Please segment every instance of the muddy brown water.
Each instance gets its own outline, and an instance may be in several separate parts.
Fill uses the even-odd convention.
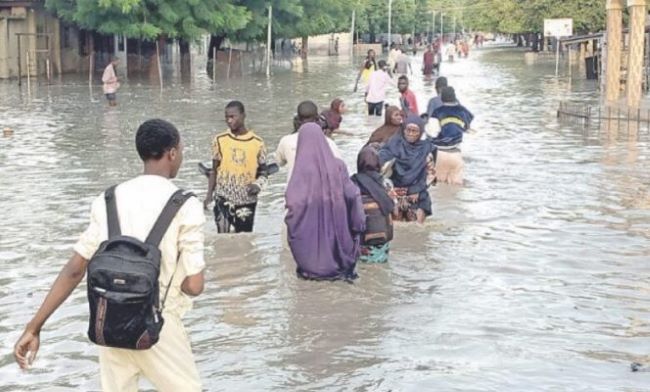
[[[464,139],[467,187],[438,186],[432,190],[435,213],[424,226],[398,225],[389,264],[359,266],[360,279],[354,284],[298,281],[283,229],[284,172],[275,176],[262,195],[254,235],[218,236],[209,215],[206,230],[207,287],[185,319],[206,391],[517,391],[528,390],[591,391],[650,391],[649,373],[630,373],[630,362],[650,362],[650,246],[650,150],[647,133],[601,131],[558,122],[554,114],[560,99],[595,101],[593,82],[554,76],[554,63],[525,66],[522,53],[511,49],[474,51],[469,59],[442,66],[462,102],[476,114],[475,132]],[[224,130],[223,105],[230,99],[241,99],[247,107],[249,123],[273,150],[281,136],[289,132],[295,107],[300,100],[310,98],[325,106],[334,97],[343,97],[350,108],[341,128],[356,134],[335,139],[352,171],[357,151],[380,121],[365,117],[362,94],[352,94],[355,72],[348,59],[314,58],[295,71],[278,70],[272,78],[252,77],[211,84],[201,72],[190,81],[169,80],[161,95],[156,82],[132,79],[122,85],[118,108],[107,108],[98,85],[90,92],[86,81],[69,75],[49,86],[42,84],[19,90],[14,82],[0,82],[0,127],[12,127],[14,133],[0,139],[0,391],[99,390],[96,348],[86,339],[87,303],[81,286],[44,326],[40,354],[31,372],[20,372],[11,357],[12,345],[43,298],[87,222],[90,201],[107,186],[138,174],[141,168],[132,142],[137,124],[157,115],[177,124],[185,141],[185,161],[177,182],[203,196],[206,186],[195,165],[208,158],[212,134]],[[433,84],[416,74],[412,83],[422,110],[433,91]]]

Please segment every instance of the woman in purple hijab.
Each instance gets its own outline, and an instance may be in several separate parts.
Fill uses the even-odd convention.
[[[356,261],[359,255],[360,238],[365,229],[365,216],[359,189],[350,179],[345,164],[334,156],[319,125],[315,123],[307,123],[300,127],[294,169],[285,194],[287,213],[285,220],[288,231],[288,242],[297,265],[298,276],[308,279],[329,280],[343,279],[351,280],[357,277],[355,271]]]

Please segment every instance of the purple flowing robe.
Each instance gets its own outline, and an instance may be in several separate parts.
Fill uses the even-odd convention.
[[[352,279],[356,277],[354,270],[359,253],[360,236],[365,229],[365,216],[359,189],[350,179],[345,164],[334,156],[319,125],[315,123],[307,123],[300,127],[294,170],[285,194],[287,213],[285,220],[288,231],[288,242],[297,265],[297,271],[300,276],[310,279]]]

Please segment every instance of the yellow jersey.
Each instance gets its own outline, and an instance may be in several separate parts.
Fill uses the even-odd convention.
[[[247,193],[246,188],[248,184],[257,183],[261,186],[260,182],[267,180],[264,178],[256,179],[258,167],[266,164],[266,150],[263,140],[250,130],[242,135],[235,135],[229,130],[218,135],[213,139],[212,148],[213,159],[219,161],[219,165],[216,170],[216,180],[215,195],[222,197],[236,205],[251,204],[257,202],[257,196],[252,196]]]

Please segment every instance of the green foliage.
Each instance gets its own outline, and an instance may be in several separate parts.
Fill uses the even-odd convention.
[[[303,17],[304,13],[301,1],[293,0],[232,0],[231,2],[234,6],[243,7],[247,9],[250,15],[244,26],[240,28],[222,28],[209,31],[212,34],[227,37],[234,41],[242,42],[265,41],[267,32],[268,20],[268,7],[270,3],[273,7],[272,29],[275,36],[290,37],[292,29],[291,23],[296,19]]]
[[[391,33],[411,33],[414,31],[425,31],[430,17],[428,0],[393,0],[391,14]],[[388,0],[364,0],[359,2],[357,10],[358,19],[357,28],[359,32],[376,34],[388,32]]]
[[[399,33],[410,33],[414,27],[416,32],[430,31],[431,26],[431,11],[436,11],[435,29],[440,32],[440,13],[444,11],[444,32],[451,32],[453,28],[453,20],[456,19],[456,31],[466,30],[511,33],[520,33],[536,31],[540,32],[543,28],[543,20],[547,18],[574,18],[574,32],[581,33],[602,30],[605,25],[605,0],[393,0],[392,31]],[[387,32],[388,0],[361,0],[357,2],[357,13],[362,15],[358,24],[358,30],[363,33],[380,33]]]
[[[388,0],[46,0],[46,7],[55,12],[64,20],[78,24],[82,28],[94,30],[107,34],[124,34],[130,37],[152,39],[163,36],[193,40],[206,33],[246,42],[265,39],[268,20],[268,5],[273,5],[273,36],[289,38],[345,31],[349,30],[352,10],[356,11],[356,28],[360,33],[387,33]],[[444,12],[444,32],[450,32],[455,18],[457,31],[465,29],[511,33],[519,33],[542,30],[544,18],[573,17],[575,31],[579,33],[603,29],[605,22],[605,0],[392,0],[392,32],[399,33],[425,32],[430,30],[432,11],[436,11],[436,31],[440,31],[440,11]]]
[[[465,0],[455,2],[453,14],[457,16],[465,27],[477,30],[511,33],[542,32],[544,19],[555,18],[574,18],[574,33],[584,33],[597,31],[604,28],[606,20],[605,0],[531,0],[527,1],[515,0]],[[435,7],[444,9],[448,2],[444,0],[433,1]]]
[[[243,30],[251,19],[251,13],[243,6],[234,4],[228,0],[46,0],[46,7],[55,12],[64,20],[75,23],[83,28],[107,34],[122,34],[133,38],[154,39],[161,35],[189,40],[199,38],[202,33],[227,30],[232,31]]]

